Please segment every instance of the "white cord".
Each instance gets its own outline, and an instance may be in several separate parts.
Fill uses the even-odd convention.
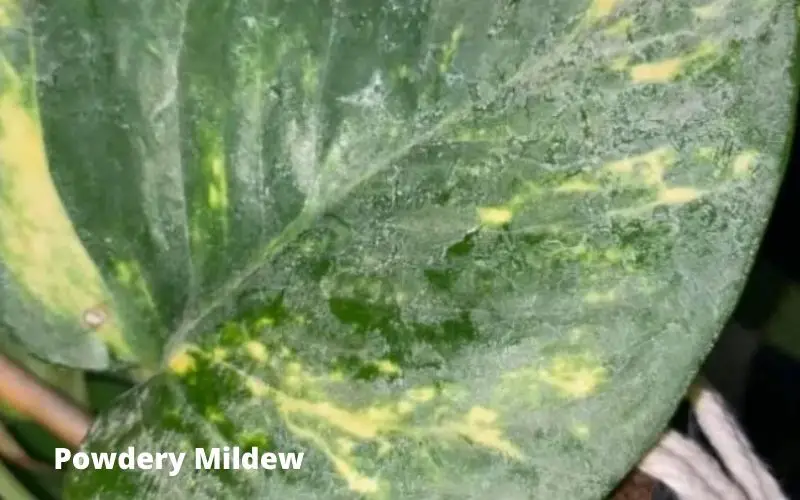
[[[722,397],[702,381],[690,391],[689,400],[700,427],[720,458],[722,465],[694,442],[674,431],[667,432],[656,447],[650,451],[638,465],[640,470],[665,484],[682,500],[788,500],[775,479],[755,453],[746,437],[737,424],[736,419],[727,409]]]

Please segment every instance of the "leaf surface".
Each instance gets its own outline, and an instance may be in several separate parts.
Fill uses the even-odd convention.
[[[791,75],[796,23],[793,6],[779,0],[695,2],[642,0],[387,1],[120,0],[105,2],[45,2],[34,17],[40,111],[51,177],[72,224],[111,296],[107,314],[142,363],[163,350],[162,372],[128,395],[96,423],[86,446],[92,450],[174,451],[229,446],[305,454],[301,471],[194,470],[193,453],[177,478],[162,471],[81,471],[70,476],[71,498],[159,497],[254,498],[600,498],[656,439],[734,304],[768,214],[780,177],[794,91]]]
[[[49,170],[36,95],[36,71],[30,6],[23,2],[5,1],[0,4],[0,319],[12,329],[12,334],[38,356],[55,362],[88,369],[105,369],[110,362],[106,344],[116,345],[123,357],[131,354],[124,344],[120,327],[112,320],[97,328],[86,322],[86,315],[112,301],[101,275],[81,241],[58,193]]]

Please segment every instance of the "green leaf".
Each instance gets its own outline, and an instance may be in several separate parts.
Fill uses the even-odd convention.
[[[37,355],[48,360],[81,368],[102,369],[109,365],[109,356],[103,341],[121,347],[119,355],[130,354],[124,347],[119,326],[111,320],[95,331],[85,321],[87,313],[111,300],[98,270],[80,240],[53,183],[48,167],[35,93],[37,75],[34,58],[34,41],[31,29],[30,8],[25,1],[3,0],[0,5],[0,311],[2,322],[11,327],[14,336]]]
[[[367,1],[145,0],[43,2],[35,14],[38,100],[52,183],[107,292],[105,324],[120,330],[121,342],[104,344],[123,360],[127,349],[144,365],[163,352],[160,373],[119,400],[96,424],[85,446],[91,451],[179,451],[228,446],[305,454],[300,471],[194,470],[192,453],[176,478],[162,471],[85,470],[69,476],[68,498],[193,497],[236,498],[600,498],[627,472],[662,429],[737,299],[781,177],[794,93],[791,76],[796,27],[793,5],[779,0],[660,1],[644,0]],[[66,254],[52,262],[51,281],[80,259]],[[38,290],[34,279],[21,274],[19,288]],[[79,311],[42,301],[46,312]],[[10,212],[31,210],[32,200]]]
[[[35,498],[4,465],[0,462],[0,486],[4,494],[4,497],[13,500],[34,500]]]

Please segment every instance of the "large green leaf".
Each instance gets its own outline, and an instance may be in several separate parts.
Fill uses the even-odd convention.
[[[47,274],[13,252],[20,238],[3,226],[3,260],[16,302],[4,313],[16,330],[79,312],[102,291],[107,335],[40,327],[38,339],[101,338],[116,356],[146,364],[164,349],[160,373],[127,396],[96,423],[86,446],[92,450],[180,451],[199,447],[260,445],[264,450],[305,452],[300,471],[196,471],[189,465],[174,479],[164,471],[82,471],[72,475],[68,491],[73,498],[153,497],[256,498],[599,498],[628,470],[661,430],[734,303],[766,219],[780,175],[794,92],[790,76],[796,25],[794,6],[782,0],[661,1],[657,0],[498,0],[319,1],[197,0],[47,0],[33,12],[39,105],[52,183],[89,259],[77,250],[47,260]],[[43,292],[79,265],[92,280],[70,282],[80,300],[53,304]],[[19,232],[23,215],[37,211],[35,200],[6,194],[1,219]],[[3,193],[25,193],[9,181],[28,158],[3,144]],[[50,249],[74,237],[40,227],[35,234]],[[22,118],[23,107],[4,97],[3,124]],[[33,317],[20,303],[37,305],[42,312]],[[24,74],[24,58],[9,73]]]

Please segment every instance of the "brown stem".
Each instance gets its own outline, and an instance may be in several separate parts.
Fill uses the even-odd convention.
[[[54,435],[72,447],[77,448],[88,432],[91,425],[92,419],[88,413],[49,387],[43,382],[17,365],[7,357],[0,353],[0,399],[20,413],[33,420],[45,428]]]

